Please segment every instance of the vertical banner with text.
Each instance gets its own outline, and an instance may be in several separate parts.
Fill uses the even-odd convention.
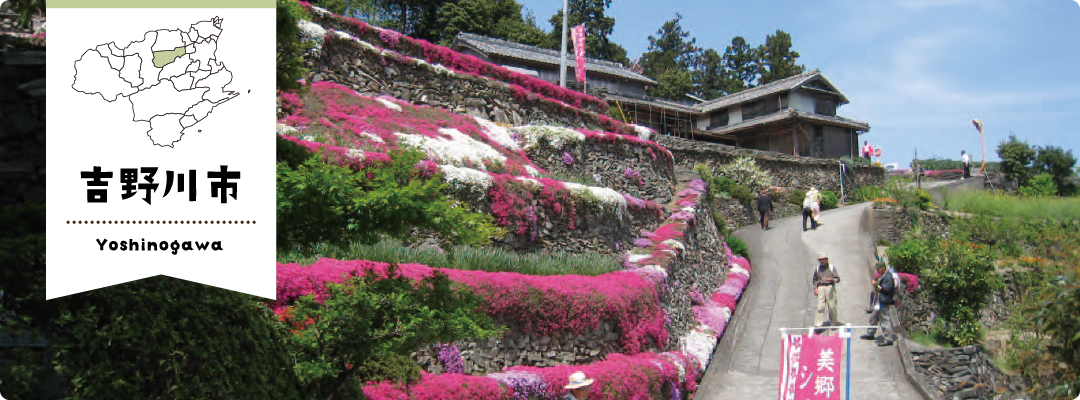
[[[149,277],[164,275],[269,298],[275,297],[275,91],[275,5],[273,0],[163,0],[152,2],[129,0],[55,0],[48,2],[49,50],[47,65],[47,169],[47,246],[46,299],[50,299]]]
[[[575,55],[575,71],[576,79],[580,82],[585,82],[586,78],[585,42],[585,25],[581,24],[572,28],[572,37]]]
[[[792,335],[782,334],[779,400],[803,400],[842,399],[840,372],[843,339],[838,336],[814,335]]]

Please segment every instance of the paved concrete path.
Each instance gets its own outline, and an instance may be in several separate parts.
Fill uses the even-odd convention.
[[[816,231],[802,232],[800,216],[771,221],[771,230],[763,231],[756,225],[740,229],[736,234],[749,244],[753,264],[752,283],[733,318],[742,318],[729,326],[703,379],[695,399],[774,399],[778,398],[780,327],[809,327],[813,322],[810,280],[818,252],[827,252],[842,278],[838,288],[838,316],[840,322],[860,326],[866,325],[869,315],[863,310],[867,307],[870,282],[867,257],[871,255],[869,239],[859,225],[870,203],[822,212],[822,226]],[[895,347],[879,347],[871,341],[862,340],[853,336],[851,400],[918,400],[922,399],[906,379]]]

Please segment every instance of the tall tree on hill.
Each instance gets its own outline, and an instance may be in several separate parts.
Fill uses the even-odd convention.
[[[438,24],[441,28],[438,43],[448,46],[459,32],[466,32],[503,39],[525,44],[536,45],[542,43],[545,39],[545,33],[537,27],[531,15],[526,18],[522,17],[522,6],[514,0],[456,0],[458,1],[445,4],[438,12]]]
[[[806,68],[802,65],[797,65],[796,60],[801,56],[792,49],[791,35],[781,30],[777,30],[775,34],[767,36],[765,44],[758,47],[759,59],[758,63],[760,74],[758,81],[762,85],[802,73]]]
[[[605,11],[609,8],[612,0],[569,0],[568,26],[572,27],[584,23],[586,36],[586,51],[587,57],[627,64],[629,60],[623,47],[611,41],[610,37],[615,23],[615,19],[605,15]],[[563,10],[558,10],[549,20],[553,27],[548,39],[543,47],[561,50]],[[567,49],[568,53],[572,47],[568,42]],[[568,41],[570,37],[568,33]]]
[[[1034,159],[1033,168],[1040,172],[1044,172],[1053,176],[1054,182],[1060,189],[1069,189],[1066,179],[1074,174],[1073,167],[1076,165],[1077,161],[1071,150],[1066,150],[1061,147],[1052,146],[1047,146],[1037,147],[1037,154]],[[1066,190],[1068,193],[1072,190]]]
[[[730,78],[730,74],[724,67],[723,58],[715,49],[707,49],[702,53],[697,62],[697,66],[693,72],[694,82],[694,94],[702,99],[709,100],[720,97],[726,94],[725,85]]]
[[[450,0],[380,0],[388,19],[383,23],[385,28],[393,29],[413,37],[434,42],[438,40],[438,36],[442,30],[439,25],[438,12],[443,6],[454,1]]]
[[[731,40],[731,45],[727,47],[723,56],[723,62],[724,70],[729,74],[724,80],[723,87],[723,91],[728,94],[738,92],[755,86],[758,74],[758,62],[759,56],[757,50],[749,45],[744,38],[740,36],[736,36]]]
[[[697,40],[690,37],[689,32],[683,30],[681,23],[682,15],[677,13],[674,18],[665,22],[657,32],[656,36],[649,35],[650,46],[640,59],[646,76],[655,77],[660,84],[658,88],[650,88],[649,95],[671,98],[676,98],[687,92],[677,93],[681,88],[693,86],[693,78],[689,72],[700,51],[695,45]],[[664,87],[672,84],[671,88]]]

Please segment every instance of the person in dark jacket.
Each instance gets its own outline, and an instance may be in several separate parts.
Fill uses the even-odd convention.
[[[888,346],[893,344],[892,322],[891,319],[892,309],[895,302],[896,283],[894,278],[894,274],[890,273],[883,264],[879,264],[877,273],[881,274],[875,286],[878,292],[876,309],[871,316],[869,323],[871,325],[878,325],[882,331],[882,336],[877,338],[877,342],[878,346]],[[869,328],[866,334],[862,335],[861,338],[867,340],[874,340],[877,328]]]
[[[769,220],[769,215],[772,208],[772,201],[767,192],[768,191],[762,191],[760,196],[757,200],[757,209],[759,213],[760,219],[760,224],[763,230],[768,230]]]

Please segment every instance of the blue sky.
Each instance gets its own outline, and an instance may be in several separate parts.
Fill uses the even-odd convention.
[[[648,49],[648,37],[677,12],[683,14],[683,25],[703,48],[713,48],[722,53],[733,36],[743,36],[755,47],[778,28],[791,34],[802,65],[820,69],[852,102],[840,108],[839,115],[870,123],[872,129],[860,139],[882,148],[884,162],[907,166],[917,146],[920,157],[935,155],[959,160],[959,151],[966,148],[976,162],[981,159],[979,135],[970,122],[974,117],[984,120],[987,161],[997,161],[995,149],[1011,132],[1032,145],[1059,145],[1080,156],[1080,6],[1075,0],[871,0],[761,1],[613,0],[608,12],[616,21],[613,37],[634,59]],[[537,17],[540,27],[550,30],[547,19],[563,5],[561,0],[518,0]]]

